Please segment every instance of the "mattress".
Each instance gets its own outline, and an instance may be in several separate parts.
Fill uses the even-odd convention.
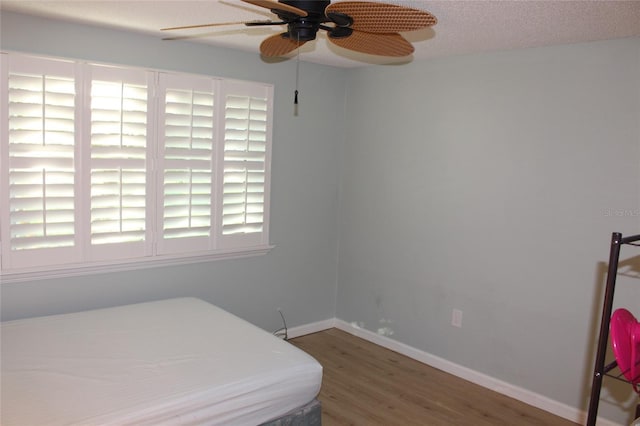
[[[77,313],[3,322],[1,332],[1,422],[2,426],[70,425],[197,425],[255,425],[267,422],[313,400],[321,386],[322,368],[316,360],[292,345],[209,303],[193,298],[180,298]]]

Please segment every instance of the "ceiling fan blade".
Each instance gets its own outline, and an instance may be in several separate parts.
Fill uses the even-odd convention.
[[[410,42],[408,41],[398,33],[382,34],[368,33],[354,30],[350,36],[346,37],[333,37],[329,36],[328,40],[338,46],[355,51],[374,55],[394,57],[401,57],[411,55],[414,49]]]
[[[345,14],[352,18],[354,22],[349,26],[355,30],[371,33],[393,33],[417,30],[437,24],[437,18],[430,13],[425,11],[391,4],[370,2],[350,1],[333,3],[327,7],[325,11],[326,14],[337,13]]]
[[[263,56],[268,57],[274,57],[283,56],[291,52],[305,43],[305,41],[297,41],[283,36],[288,33],[282,33],[271,36],[265,39],[260,46],[260,51]]]
[[[161,31],[166,31],[186,29],[198,28],[218,26],[237,25],[243,24],[248,26],[267,25],[278,25],[283,24],[283,22],[267,21],[237,21],[235,22],[213,23],[192,25],[162,28]]]
[[[301,9],[282,3],[272,0],[242,0],[242,1],[261,7],[269,9],[273,11],[281,11],[296,15],[301,17],[305,17],[308,15],[307,12]]]

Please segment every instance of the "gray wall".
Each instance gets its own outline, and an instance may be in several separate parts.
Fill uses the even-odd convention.
[[[270,64],[263,63],[258,54],[208,47],[202,44],[163,41],[154,37],[41,19],[3,12],[1,19],[1,49],[140,66],[273,83],[275,87],[275,111],[270,239],[275,248],[266,255],[253,258],[43,281],[3,283],[1,288],[2,320],[87,309],[178,296],[196,296],[212,302],[268,330],[279,329],[282,324],[277,308],[282,308],[290,327],[335,317],[335,302],[337,247],[338,158],[344,135],[344,97],[345,71],[331,67],[301,63],[299,116],[293,116],[293,96],[296,64],[292,61]]]
[[[371,67],[351,71],[347,78],[347,127],[343,158],[340,201],[340,233],[337,317],[453,362],[584,410],[591,382],[605,266],[612,232],[639,233],[640,65],[640,39],[623,40],[446,58],[391,68]],[[625,422],[633,411],[614,407],[621,399],[627,408],[637,401],[629,385],[616,386],[607,381],[599,413]],[[640,314],[640,280],[619,280],[617,302]],[[463,310],[462,329],[450,326],[454,307]],[[622,258],[639,256],[640,250],[627,249]]]

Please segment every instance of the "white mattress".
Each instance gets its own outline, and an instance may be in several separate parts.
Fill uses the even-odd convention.
[[[1,422],[3,426],[72,425],[144,425],[193,424],[256,425],[275,418],[312,400],[320,390],[322,367],[315,359],[286,342],[202,300],[183,298],[69,314],[13,321],[2,323],[1,338]]]

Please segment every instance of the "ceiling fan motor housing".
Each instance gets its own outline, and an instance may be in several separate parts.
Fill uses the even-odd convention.
[[[320,25],[317,21],[308,20],[304,18],[299,18],[301,19],[295,21],[288,24],[288,31],[286,37],[292,40],[302,42],[313,40],[316,38],[316,35]]]
[[[321,24],[328,20],[325,14],[325,8],[331,4],[330,0],[279,0],[280,3],[286,4],[306,11],[308,15],[304,17],[297,16],[292,19],[292,16],[279,16],[288,22],[288,31],[286,37],[292,40],[303,42],[314,40]],[[275,13],[280,15],[279,11],[276,10]]]

